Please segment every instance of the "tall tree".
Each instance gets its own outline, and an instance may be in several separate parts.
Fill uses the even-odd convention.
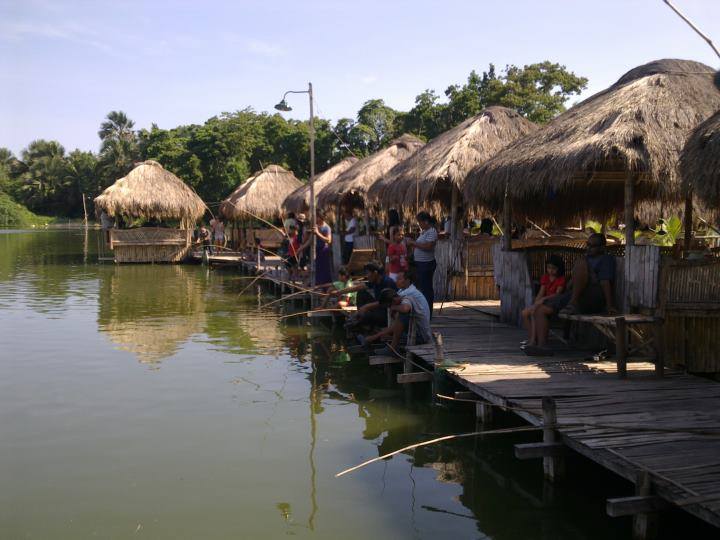
[[[106,115],[106,120],[102,122],[98,135],[103,142],[109,139],[134,141],[135,135],[133,129],[134,125],[134,121],[130,120],[123,111],[112,111]]]
[[[128,173],[139,156],[136,134],[133,130],[134,124],[123,111],[111,111],[101,125],[98,134],[101,140],[101,147],[99,157],[99,166],[98,171],[102,180],[102,184],[106,186]]]

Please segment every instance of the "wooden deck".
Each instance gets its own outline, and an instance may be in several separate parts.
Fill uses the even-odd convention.
[[[499,323],[496,318],[451,302],[433,320],[433,329],[443,335],[447,374],[480,398],[495,405],[508,408],[533,425],[543,425],[542,398],[553,397],[556,403],[558,436],[564,445],[634,483],[643,471],[650,476],[653,494],[720,528],[720,384],[706,379],[668,370],[663,378],[654,376],[654,365],[645,363],[630,364],[626,380],[617,378],[615,362],[593,360],[590,352],[559,350],[553,357],[538,358],[528,357],[519,350],[519,344],[526,334],[520,329]],[[433,345],[409,347],[409,352],[433,367],[435,354]]]

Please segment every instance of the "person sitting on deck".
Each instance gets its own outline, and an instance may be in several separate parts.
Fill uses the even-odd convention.
[[[369,262],[364,267],[367,281],[338,291],[334,291],[330,294],[337,296],[357,291],[356,303],[358,307],[355,318],[347,323],[349,327],[363,326],[382,327],[386,325],[386,309],[380,305],[379,301],[381,291],[387,288],[397,290],[395,282],[385,275],[383,267],[379,262]]]
[[[387,328],[367,337],[358,336],[358,340],[364,345],[375,342],[386,336],[392,336],[390,346],[379,350],[375,353],[382,356],[394,356],[398,354],[398,349],[403,336],[407,339],[410,328],[410,322],[413,322],[415,330],[415,340],[413,344],[420,345],[431,341],[430,312],[428,303],[424,296],[413,284],[413,277],[410,272],[403,271],[398,273],[397,282],[401,288],[397,292],[391,289],[385,289],[381,292],[380,305],[389,309],[394,318]]]
[[[353,287],[353,283],[349,272],[346,267],[341,267],[338,271],[338,280],[333,282],[333,287],[331,290],[332,293],[346,290]],[[340,307],[345,307],[351,305],[355,305],[357,293],[351,292],[349,293],[339,294],[337,304]],[[323,303],[323,306],[327,306],[329,300],[335,296],[334,294],[328,293]]]
[[[387,244],[387,256],[386,273],[393,281],[397,281],[397,273],[408,269],[407,249],[403,241],[404,235],[400,227],[396,227],[391,230],[389,239],[378,233],[378,238],[382,241]]]
[[[565,265],[563,260],[559,255],[552,254],[546,262],[546,273],[540,278],[540,288],[533,304],[523,309],[521,313],[525,327],[529,333],[528,339],[525,345],[536,345],[535,328],[532,320],[534,312],[539,306],[543,305],[544,301],[562,293],[565,289],[566,285],[565,270]]]
[[[605,252],[606,244],[606,237],[599,233],[594,233],[587,239],[587,256],[575,263],[568,291],[543,301],[542,305],[537,307],[533,313],[534,334],[537,340],[536,345],[529,345],[524,348],[525,353],[532,356],[552,355],[552,351],[546,348],[550,317],[557,314],[565,314],[570,315],[578,313],[589,314],[606,312],[610,315],[616,313],[613,298],[613,288],[616,272],[615,258]]]

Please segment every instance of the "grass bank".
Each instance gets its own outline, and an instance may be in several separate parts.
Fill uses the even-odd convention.
[[[42,216],[38,216],[20,204],[14,201],[10,196],[3,192],[0,192],[0,227],[30,227],[45,226],[53,222],[53,218]]]

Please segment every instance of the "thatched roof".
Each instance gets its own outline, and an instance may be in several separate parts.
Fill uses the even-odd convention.
[[[203,216],[206,206],[197,194],[179,178],[165,169],[156,161],[149,160],[138,164],[124,177],[120,179],[103,191],[94,201],[96,209],[104,210],[109,216],[124,215],[160,219],[177,219],[183,221],[186,225],[195,222]]]
[[[317,197],[320,208],[332,208],[335,204],[340,203],[358,207],[363,207],[365,195],[372,184],[381,179],[398,163],[407,158],[423,146],[423,142],[413,135],[405,134],[391,142],[389,146],[377,152],[358,161],[338,177],[336,181],[322,189]]]
[[[253,215],[266,219],[272,219],[282,215],[282,203],[289,194],[303,185],[293,173],[277,165],[269,165],[249,178],[243,183],[227,198],[221,203],[219,210],[221,215],[227,219],[252,219]]]
[[[351,156],[344,159],[339,162],[315,177],[315,190],[316,196],[325,186],[329,185],[335,181],[337,177],[359,160],[355,157]],[[286,212],[304,213],[308,211],[310,206],[310,188],[308,183],[300,187],[287,196],[283,203],[283,207]]]
[[[623,179],[631,172],[639,174],[636,199],[659,210],[663,204],[680,202],[682,193],[677,167],[680,153],[691,131],[700,123],[720,108],[720,96],[713,84],[713,69],[701,63],[683,60],[658,60],[632,69],[609,88],[583,101],[557,117],[545,127],[519,140],[470,173],[464,191],[471,202],[500,206],[506,189],[514,202],[514,210],[530,216],[565,218],[589,213],[598,216],[611,214],[623,207]]]
[[[417,200],[441,200],[449,207],[452,185],[462,190],[465,179],[470,170],[488,160],[513,141],[537,129],[536,125],[523,117],[515,110],[493,105],[433,139],[412,155],[395,166],[386,177],[372,185],[367,194],[371,200],[397,206],[413,207]]]
[[[683,179],[688,182],[697,197],[708,207],[716,211],[720,206],[720,110],[710,118],[698,126],[689,139],[681,157],[680,168]]]

